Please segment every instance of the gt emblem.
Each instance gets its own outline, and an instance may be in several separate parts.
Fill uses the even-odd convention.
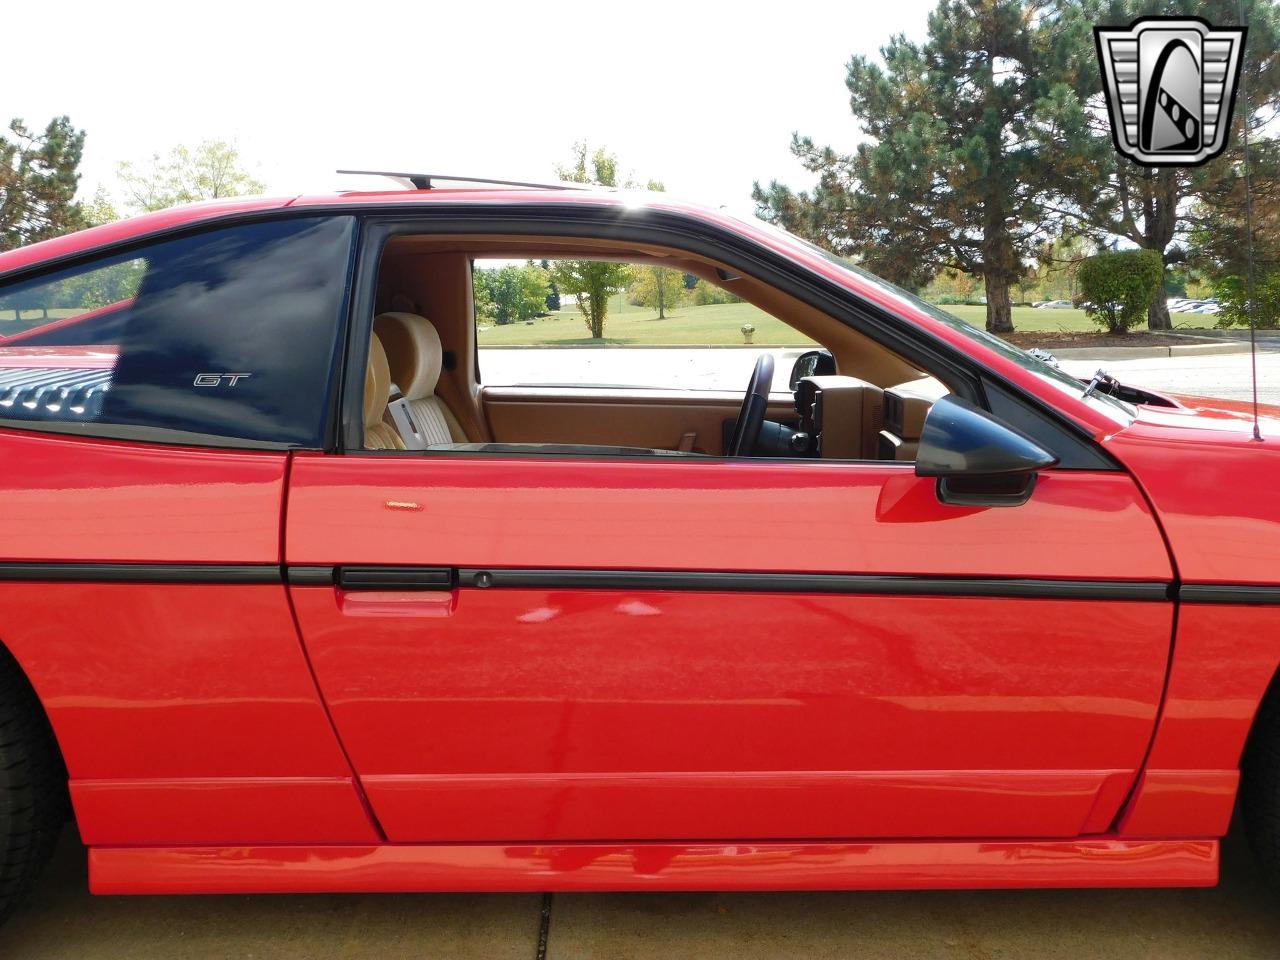
[[[222,385],[235,386],[239,380],[251,377],[252,373],[201,373],[196,375],[193,381],[193,386],[200,387],[214,387]]]
[[[1143,166],[1196,166],[1218,156],[1225,148],[1246,33],[1243,27],[1215,28],[1200,18],[1147,17],[1135,20],[1128,29],[1094,28],[1115,147],[1123,155]]]

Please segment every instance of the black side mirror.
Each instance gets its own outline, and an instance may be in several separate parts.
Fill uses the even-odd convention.
[[[945,503],[991,506],[1008,506],[1024,503],[1031,496],[1037,472],[1057,463],[1059,459],[1021,431],[960,397],[949,395],[935,402],[926,417],[919,442],[915,470],[917,476],[938,478],[938,497]]]
[[[794,363],[790,374],[789,387],[794,393],[803,377],[836,375],[836,365],[833,355],[825,349],[806,351],[798,357]]]

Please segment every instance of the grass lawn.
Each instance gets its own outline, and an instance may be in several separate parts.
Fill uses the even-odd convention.
[[[611,299],[603,340],[590,339],[583,317],[575,305],[534,321],[480,329],[478,337],[479,346],[607,344],[624,346],[707,345],[745,345],[740,327],[749,321],[755,328],[752,345],[772,346],[811,345],[812,341],[752,305],[743,303],[700,306],[682,306],[668,311],[665,319],[658,321],[656,311],[628,304],[619,305],[616,297]]]
[[[589,339],[584,320],[575,305],[531,322],[489,327],[478,334],[480,347],[528,345],[576,345],[600,343],[623,346],[700,345],[745,345],[740,326],[749,321],[756,329],[752,344],[766,346],[811,345],[812,341],[757,308],[746,303],[700,306],[684,305],[672,310],[659,322],[654,310],[623,303],[612,297],[603,341]],[[1098,331],[1082,310],[1015,307],[1012,315],[1018,331],[1069,332]],[[943,308],[979,328],[985,323],[985,306],[956,305]]]
[[[1043,309],[1025,306],[1014,306],[1011,311],[1015,330],[1026,332],[1099,332],[1103,329],[1089,319],[1082,309]],[[986,307],[981,305],[948,305],[940,308],[959,317],[974,326],[983,327],[986,321]]]

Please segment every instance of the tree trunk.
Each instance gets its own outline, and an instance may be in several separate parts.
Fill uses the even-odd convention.
[[[1162,257],[1162,266],[1161,279],[1153,298],[1148,308],[1148,329],[1153,330],[1172,330],[1172,322],[1167,303],[1167,297],[1164,287],[1164,266]]]
[[[1014,327],[1012,322],[1010,292],[1008,278],[1001,273],[991,272],[985,277],[986,305],[986,330],[996,334],[1013,332]]]
[[[1173,326],[1171,316],[1167,306],[1165,292],[1161,289],[1158,293],[1156,298],[1148,308],[1148,326],[1150,330],[1171,330]]]

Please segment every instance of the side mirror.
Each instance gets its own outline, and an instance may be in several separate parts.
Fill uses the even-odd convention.
[[[836,371],[836,365],[833,355],[825,349],[807,351],[800,355],[794,363],[790,375],[789,383],[790,389],[794,392],[803,378],[814,376],[834,375]]]
[[[1024,433],[971,403],[949,394],[933,404],[924,422],[918,448],[915,471],[918,476],[938,478],[938,497],[944,503],[990,506],[1007,506],[1025,503],[1033,490],[1037,472],[1058,463],[1057,458]]]

